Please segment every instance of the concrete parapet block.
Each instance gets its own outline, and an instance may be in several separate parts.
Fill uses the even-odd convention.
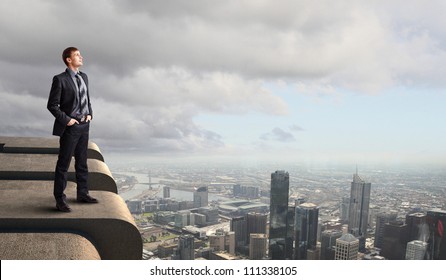
[[[49,154],[14,154],[0,153],[0,180],[54,180],[55,167],[57,162],[57,156]],[[94,159],[88,159],[87,162],[89,169],[88,185],[90,190],[98,190],[109,191],[114,193],[118,192],[116,183],[107,165],[102,161]],[[74,164],[74,158],[68,171],[68,181],[76,182]]]
[[[87,152],[87,157],[91,159],[95,159],[104,162],[104,158],[97,144],[93,142],[89,141]]]
[[[73,212],[65,213],[56,210],[53,194],[53,181],[0,181],[0,196],[2,200],[0,207],[0,232],[7,233],[22,233],[26,232],[41,233],[72,233],[82,236],[90,241],[95,247],[102,259],[142,259],[142,240],[138,229],[123,199],[116,193],[100,191],[90,191],[91,195],[100,201],[96,204],[76,203],[76,188],[74,183],[69,182],[66,191],[67,201]]]
[[[8,153],[31,154],[59,154],[59,138],[57,137],[48,138],[40,137],[10,137],[0,136],[0,153]],[[88,158],[97,160],[104,161],[103,155],[100,151],[99,147],[93,142],[89,141],[87,152]]]
[[[84,237],[73,233],[0,233],[0,259],[3,260],[100,260],[100,255],[92,243]]]

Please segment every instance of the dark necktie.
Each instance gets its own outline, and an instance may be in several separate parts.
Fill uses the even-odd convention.
[[[88,113],[87,104],[87,97],[86,90],[82,83],[81,78],[79,74],[77,74],[75,75],[79,91],[80,101],[80,111],[81,115],[85,115]]]

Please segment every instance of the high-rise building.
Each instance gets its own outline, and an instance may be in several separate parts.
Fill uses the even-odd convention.
[[[166,186],[164,186],[163,189],[163,198],[170,198],[170,187]]]
[[[142,202],[141,200],[134,199],[126,201],[127,206],[130,212],[130,213],[135,214],[141,214],[142,212]]]
[[[303,260],[307,259],[307,250],[316,250],[317,239],[318,217],[319,210],[315,204],[309,203],[304,203],[295,207],[295,217],[294,228],[295,236],[294,240],[295,242],[295,246],[294,259]]]
[[[209,242],[209,247],[213,249],[215,251],[224,251],[225,249],[225,237],[224,233],[222,234],[212,234],[208,236]]]
[[[239,217],[235,217],[230,220],[230,231],[234,232],[235,236],[235,244],[236,250],[240,250],[239,249],[247,244],[247,237],[246,233],[247,227],[246,223],[246,218],[245,216],[241,216]]]
[[[358,238],[360,243],[359,245],[360,251],[365,251],[365,241],[367,234],[369,207],[370,199],[371,183],[367,183],[361,179],[357,173],[353,175],[353,180],[351,184],[351,191],[349,209],[349,215],[348,232]]]
[[[406,216],[406,222],[408,229],[408,236],[409,240],[420,240],[426,242],[429,238],[429,227],[426,222],[426,217],[428,216],[424,213],[418,212],[414,213],[411,213],[407,215]]]
[[[407,225],[402,221],[392,221],[385,224],[384,227],[383,239],[382,248],[380,255],[390,260],[405,260],[406,248],[408,241],[409,243]]]
[[[269,257],[274,260],[288,259],[292,259],[293,251],[293,237],[290,233],[290,225],[294,221],[290,221],[290,217],[288,209],[289,189],[289,176],[288,172],[282,171],[277,171],[271,174],[271,184],[270,207],[270,218],[269,241]]]
[[[235,243],[236,245],[235,238],[235,233],[232,231],[225,233],[225,250],[230,254],[235,255]]]
[[[174,254],[175,250],[178,250],[178,245],[176,244],[161,243],[161,244],[157,246],[158,253],[158,257],[161,258],[166,258],[170,257]]]
[[[407,243],[406,251],[406,255],[405,259],[408,260],[423,260],[425,257],[427,249],[428,243],[425,242],[420,240],[414,240]]]
[[[201,208],[193,209],[192,212],[195,212],[205,216],[206,218],[206,223],[209,225],[218,223],[219,216],[218,212],[218,208],[206,207],[199,207]]]
[[[382,248],[383,245],[384,229],[385,224],[394,221],[396,221],[397,215],[397,213],[393,212],[391,213],[378,213],[376,216],[376,224],[375,235],[374,246],[378,248]]]
[[[295,230],[294,226],[295,218],[295,208],[297,208],[293,205],[289,204],[288,206],[287,221],[288,222],[287,229],[287,236],[290,244],[289,249],[291,252],[289,253],[291,258],[294,258],[294,241],[295,235],[294,230]]]
[[[426,218],[430,233],[428,243],[429,243],[427,255],[428,255],[428,259],[441,260],[446,260],[446,233],[445,229],[446,223],[446,211],[438,210],[431,210],[427,212],[427,218]]]
[[[298,197],[300,198],[295,199],[295,206],[297,206],[306,202],[306,198],[302,197]]]
[[[202,187],[195,188],[193,195],[194,207],[196,208],[203,207],[207,207],[208,205],[208,187],[206,186],[200,186]]]
[[[196,213],[191,213],[190,216],[191,217],[190,219],[191,223],[193,220],[193,225],[200,227],[205,226],[207,225],[206,216],[202,214]]]
[[[143,201],[143,207],[144,211],[142,212],[149,212],[147,213],[154,212],[158,209],[158,200],[150,199]]]
[[[186,210],[182,210],[175,213],[175,226],[179,228],[181,228],[189,225],[193,225],[194,224],[193,217],[191,220],[191,215],[190,211]]]
[[[267,219],[267,215],[268,214],[251,212],[246,215],[247,227],[247,241],[250,242],[250,235],[253,233],[257,233],[266,234]]]
[[[260,260],[266,258],[267,240],[266,234],[254,233],[250,235],[249,255],[249,259],[254,260]]]
[[[194,254],[195,250],[194,246],[195,246],[194,240],[194,236],[193,235],[185,234],[187,235],[182,235],[179,237],[178,250],[177,248],[178,258],[181,260],[194,260],[195,258]]]
[[[322,232],[321,237],[321,250],[320,259],[323,260],[335,260],[336,240],[342,236],[342,230],[334,229],[330,229]]]
[[[359,246],[359,241],[356,237],[351,234],[344,234],[344,235],[337,239],[336,242],[335,260],[357,260],[358,256]]]

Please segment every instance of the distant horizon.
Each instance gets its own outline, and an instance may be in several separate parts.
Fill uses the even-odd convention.
[[[232,157],[194,157],[185,155],[181,156],[172,156],[136,155],[126,155],[114,153],[109,154],[105,153],[104,156],[107,164],[113,169],[130,168],[128,167],[139,168],[145,168],[153,166],[176,167],[204,167],[208,168],[223,167],[244,167],[248,168],[257,167],[270,167],[272,172],[279,170],[285,170],[296,167],[312,169],[324,169],[322,170],[332,169],[342,171],[350,171],[353,175],[358,167],[359,173],[372,170],[393,171],[415,170],[437,172],[446,172],[446,163],[424,162],[426,163],[414,162],[410,162],[402,163],[377,161],[359,162],[334,161],[288,160],[269,160],[265,159],[261,160],[254,158]]]

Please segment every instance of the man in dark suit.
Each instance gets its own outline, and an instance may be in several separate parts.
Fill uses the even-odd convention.
[[[67,184],[67,174],[73,154],[75,158],[75,165],[77,188],[77,201],[85,203],[98,203],[97,199],[90,196],[87,183],[88,179],[87,152],[89,136],[89,127],[93,114],[89,95],[88,78],[85,73],[79,72],[79,68],[83,65],[83,59],[78,48],[70,47],[63,51],[62,58],[68,68],[61,74],[54,76],[49,96],[47,107],[55,118],[53,130],[53,135],[60,136],[60,147],[58,159],[55,171],[54,190],[54,196],[56,200],[56,208],[60,211],[70,213],[71,209],[67,203],[64,191]]]

